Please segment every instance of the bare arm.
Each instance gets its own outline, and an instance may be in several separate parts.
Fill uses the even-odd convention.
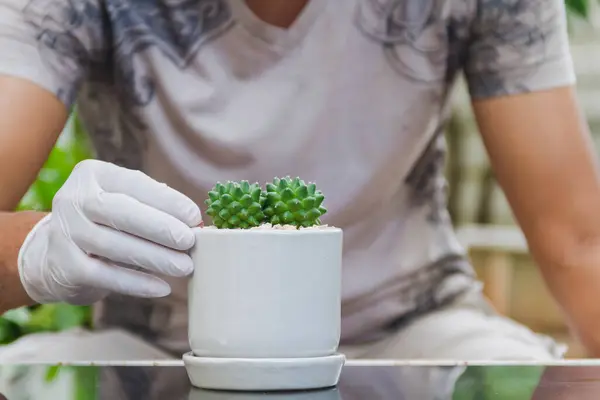
[[[530,248],[551,291],[566,313],[570,323],[594,357],[600,356],[600,206],[600,177],[587,126],[580,114],[572,88],[567,87],[534,93],[503,97],[473,102],[480,129],[496,175],[528,240]]]
[[[105,31],[106,24],[104,4],[99,0],[86,0],[82,3],[69,0],[0,0],[0,129],[0,311],[31,303],[22,287],[17,268],[18,252],[31,229],[43,217],[43,213],[25,212],[12,212],[39,172],[63,128],[68,116],[68,110],[75,101],[80,85],[88,77],[88,66],[102,63],[110,53],[109,32]],[[35,264],[36,255],[30,257],[30,264]],[[44,263],[40,255],[39,264]]]
[[[12,308],[32,303],[22,287],[17,268],[17,258],[19,249],[25,238],[34,225],[43,217],[44,213],[32,212],[12,212],[28,188],[34,180],[56,141],[66,121],[67,113],[65,106],[51,93],[25,80],[0,75],[0,107],[2,114],[0,121],[0,189],[0,253],[0,313]]]
[[[0,75],[0,107],[2,114],[0,121],[0,186],[2,190],[0,194],[0,211],[9,211],[13,210],[36,177],[53,147],[67,119],[67,112],[64,105],[51,93],[25,80]]]

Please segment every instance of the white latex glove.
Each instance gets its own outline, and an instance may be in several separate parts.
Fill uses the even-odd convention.
[[[184,195],[138,171],[122,168],[110,163],[87,159],[77,165],[64,185],[55,196],[51,213],[38,223],[28,235],[21,248],[18,259],[21,281],[29,296],[38,303],[59,302],[86,305],[102,299],[110,292],[140,297],[161,297],[170,294],[170,285],[152,273],[181,277],[193,272],[193,262],[186,252],[194,245],[194,235],[191,228],[200,224],[202,219],[199,207]]]

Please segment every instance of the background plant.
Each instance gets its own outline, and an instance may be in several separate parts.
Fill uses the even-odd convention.
[[[587,19],[589,15],[590,11],[590,0],[565,0],[565,4],[569,13],[578,17]]]

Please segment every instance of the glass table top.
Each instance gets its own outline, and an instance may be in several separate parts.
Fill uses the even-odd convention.
[[[454,365],[391,365],[347,362],[337,387],[314,391],[261,393],[227,392],[195,389],[191,387],[184,366],[179,362],[168,363],[127,363],[106,365],[52,366],[38,364],[26,365],[0,365],[0,400],[50,399],[81,400],[136,400],[140,399],[157,400],[242,400],[246,399],[285,400],[429,400],[511,400],[530,399],[539,400],[600,399],[600,364],[582,365],[482,365],[476,366]]]

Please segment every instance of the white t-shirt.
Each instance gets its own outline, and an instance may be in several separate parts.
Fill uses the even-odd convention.
[[[446,210],[445,198],[443,126],[447,116],[449,94],[459,73],[464,72],[473,99],[541,90],[574,83],[574,75],[568,46],[563,0],[310,0],[290,29],[281,29],[262,22],[239,0],[0,0],[0,72],[26,78],[55,93],[68,107],[76,100],[83,120],[93,140],[98,158],[141,170],[190,196],[202,206],[208,190],[218,181],[246,179],[265,183],[275,176],[291,175],[315,182],[326,195],[324,222],[344,229],[343,316],[342,336],[344,343],[368,340],[382,334],[392,325],[437,308],[477,284],[462,248],[457,242]],[[120,325],[178,353],[187,349],[186,280],[172,280],[173,294],[166,299],[144,300],[111,296],[99,310],[98,326]]]

